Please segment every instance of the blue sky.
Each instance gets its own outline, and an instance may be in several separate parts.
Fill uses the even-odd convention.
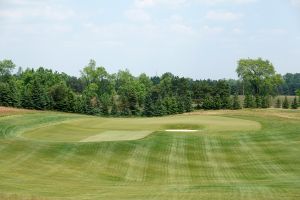
[[[79,71],[86,65],[91,58],[96,60],[98,66],[103,66],[110,72],[116,72],[120,69],[127,68],[135,75],[145,72],[150,75],[161,74],[165,72],[171,72],[177,75],[199,79],[210,78],[216,79],[223,78],[236,78],[235,69],[239,58],[254,58],[261,57],[272,62],[279,73],[294,72],[300,72],[300,0],[126,0],[114,1],[100,0],[96,1],[48,0],[0,0],[0,59],[12,59],[17,65],[25,68],[42,66],[74,75],[79,75]]]

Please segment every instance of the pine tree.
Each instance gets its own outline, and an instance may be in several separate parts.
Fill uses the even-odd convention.
[[[270,100],[269,96],[262,96],[261,107],[264,108],[269,108],[270,106]]]
[[[213,101],[213,109],[218,110],[222,108],[222,100],[219,94],[218,94],[214,96]]]
[[[241,109],[241,107],[239,99],[237,94],[235,94],[232,101],[233,101],[232,104],[232,109],[237,110],[237,109]]]
[[[185,111],[184,99],[179,97],[177,97],[177,101],[178,113],[184,113]]]
[[[156,116],[162,116],[166,115],[166,109],[161,98],[159,98],[156,102],[154,106],[154,111],[153,115]]]
[[[289,108],[289,102],[287,98],[287,97],[286,95],[282,105],[282,108],[287,109]]]
[[[5,106],[9,106],[9,88],[8,84],[0,82],[0,105]]]
[[[101,113],[106,116],[109,115],[109,110],[108,105],[104,104],[101,106]]]
[[[31,91],[32,91],[31,88],[31,84],[28,84],[28,85],[24,87],[22,92],[21,99],[21,105],[23,108],[27,108],[29,109],[33,108],[32,94]]]
[[[185,101],[184,105],[185,107],[185,111],[188,112],[192,112],[193,110],[193,103],[192,99],[190,95],[189,95],[184,99]]]
[[[214,101],[212,97],[210,96],[206,96],[204,99],[202,106],[203,109],[207,110],[214,109]]]
[[[250,105],[250,108],[257,108],[257,103],[255,98],[252,94],[250,97],[250,103],[249,101]]]
[[[246,94],[244,100],[244,108],[250,108],[251,107],[250,102],[250,95]]]
[[[298,107],[297,97],[295,97],[291,105],[292,110],[293,109],[297,109]]]
[[[275,106],[277,108],[281,108],[282,103],[281,102],[280,98],[277,98],[277,100]]]
[[[75,100],[75,96],[69,89],[67,97],[67,107],[66,111],[69,112],[75,112],[75,103],[76,105]]]
[[[257,106],[256,99],[252,96],[254,95],[246,95],[244,101],[244,108],[257,108]]]
[[[118,116],[118,109],[116,103],[114,102],[112,106],[110,114],[114,116]]]
[[[257,94],[255,98],[256,108],[262,108],[262,97],[258,95]]]
[[[44,89],[37,80],[34,80],[33,85],[32,83],[31,99],[32,97],[33,108],[40,110],[44,110],[47,106],[47,94]]]

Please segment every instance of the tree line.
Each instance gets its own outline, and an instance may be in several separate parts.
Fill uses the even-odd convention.
[[[270,107],[270,97],[283,92],[291,92],[290,87],[295,91],[300,88],[299,83],[297,80],[298,74],[293,75],[292,79],[290,74],[282,77],[276,73],[272,64],[268,61],[260,59],[241,59],[238,64],[237,73],[240,79],[236,80],[195,80],[176,76],[171,73],[165,73],[160,76],[149,77],[145,73],[135,77],[127,70],[122,70],[112,74],[108,73],[104,67],[97,66],[95,60],[90,60],[87,66],[82,69],[80,77],[75,77],[64,73],[60,73],[41,67],[37,69],[24,69],[20,68],[14,73],[16,66],[11,60],[4,60],[0,61],[0,105],[41,110],[52,110],[88,114],[92,115],[115,116],[160,116],[188,112],[190,112],[195,109],[239,109],[243,107],[250,108],[265,108]],[[245,99],[243,103],[238,95],[245,95]],[[281,88],[289,88],[288,90]]]

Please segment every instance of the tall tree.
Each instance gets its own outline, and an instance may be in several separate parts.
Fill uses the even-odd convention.
[[[9,76],[10,76],[12,71],[16,66],[11,60],[5,60],[7,59],[0,61],[0,81],[6,81]]]
[[[238,73],[239,78],[241,78],[245,85],[246,91],[247,92],[256,96],[257,95],[272,95],[276,94],[276,90],[279,84],[282,83],[282,79],[280,75],[276,73],[276,72],[273,65],[267,60],[263,60],[260,58],[256,59],[243,59],[239,60],[237,70],[236,68],[237,75]]]

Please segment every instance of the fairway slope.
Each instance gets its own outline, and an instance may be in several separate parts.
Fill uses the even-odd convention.
[[[202,199],[227,200],[295,200],[300,198],[300,124],[298,119],[300,112],[266,110],[260,111],[244,110],[240,111],[214,111],[210,113],[203,111],[189,115],[183,115],[155,118],[104,118],[56,113],[36,113],[17,115],[0,118],[0,199],[9,200],[39,199],[54,200],[61,200],[86,199],[93,200],[106,199],[115,200],[124,199],[137,200],[170,199],[179,200],[183,199],[194,200]],[[167,132],[168,129],[173,130],[198,130],[195,132]],[[294,119],[277,116],[277,114],[289,116],[293,115]]]

